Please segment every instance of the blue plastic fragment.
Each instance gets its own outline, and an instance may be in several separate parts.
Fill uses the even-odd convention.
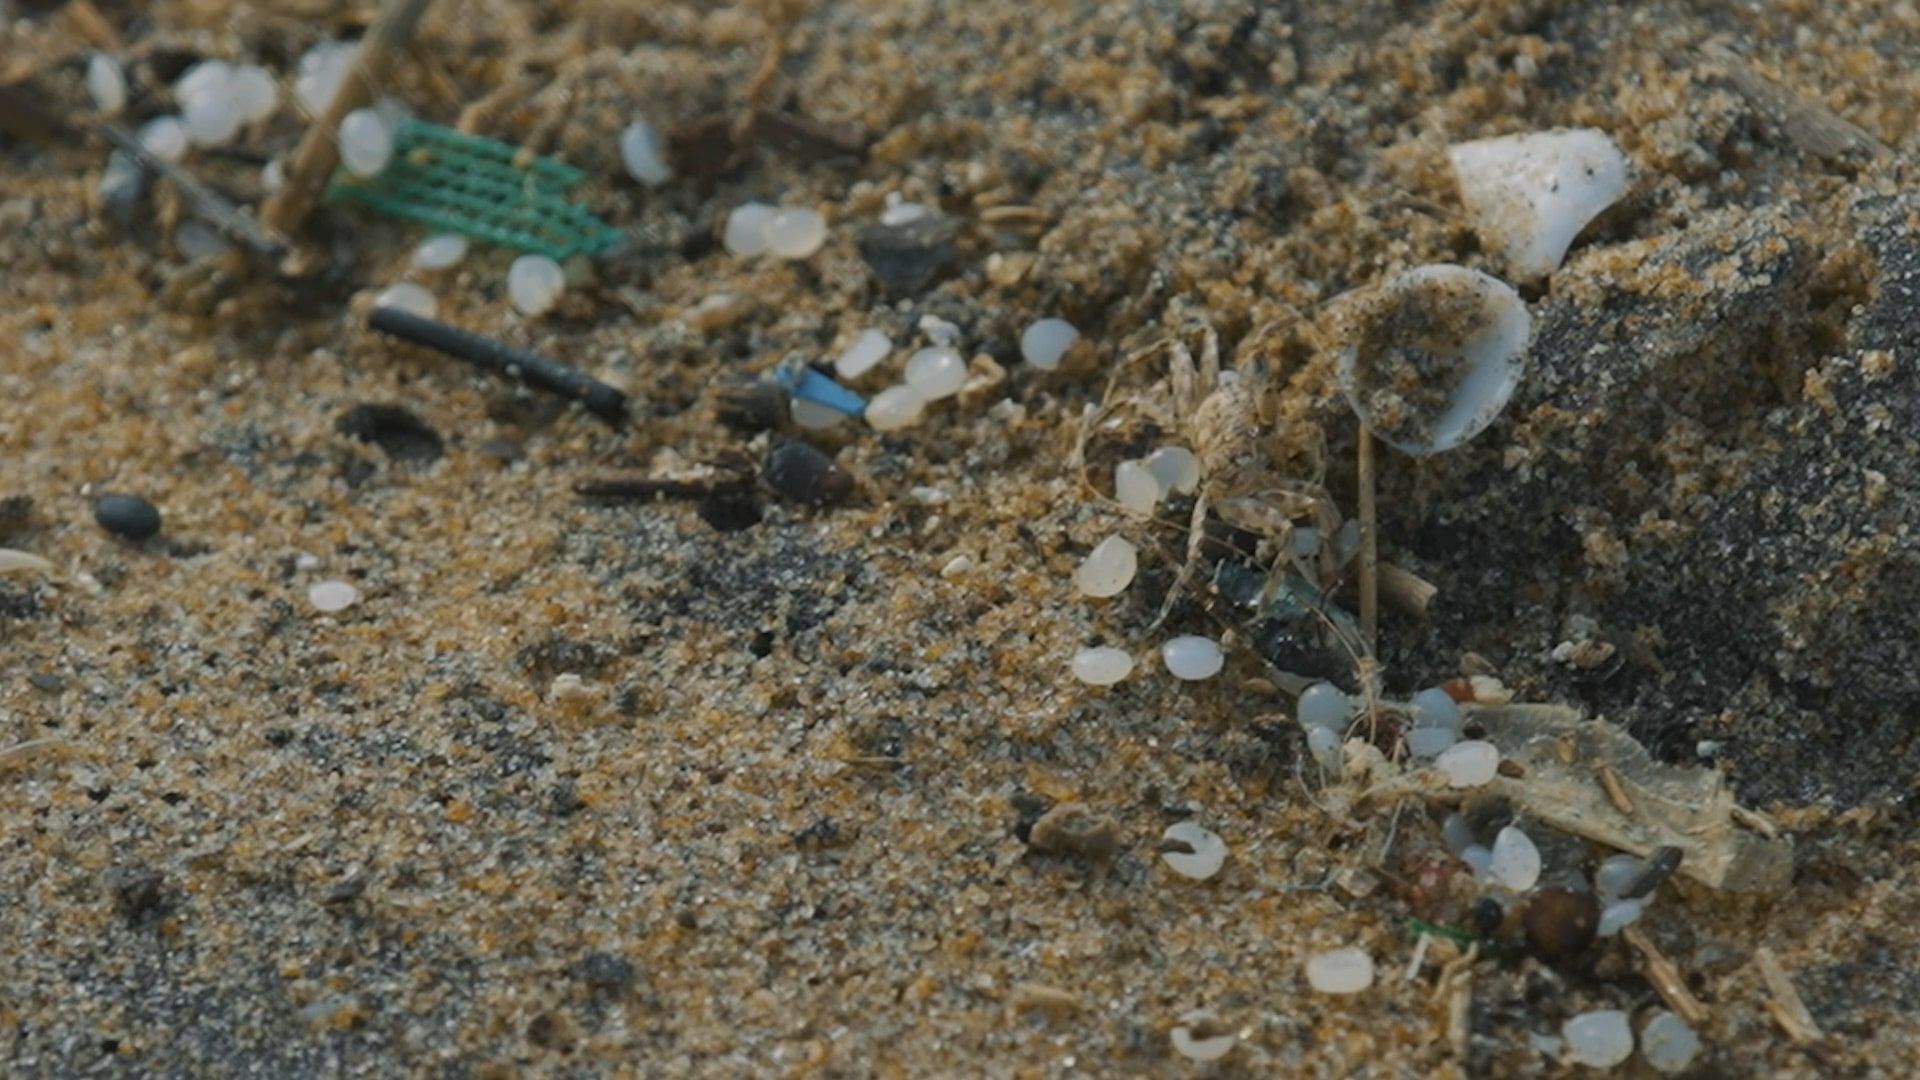
[[[788,363],[777,370],[775,378],[781,385],[786,386],[794,397],[804,399],[853,417],[863,416],[867,401],[859,394],[841,385],[831,378],[803,363]]]

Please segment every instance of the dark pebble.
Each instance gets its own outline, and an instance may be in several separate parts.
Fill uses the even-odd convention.
[[[1570,958],[1584,951],[1594,941],[1599,917],[1597,901],[1590,893],[1565,888],[1556,887],[1539,890],[1529,898],[1521,922],[1528,944],[1534,954],[1545,960],[1554,961]]]
[[[162,522],[159,510],[151,503],[141,497],[119,494],[105,494],[95,500],[94,515],[98,524],[109,532],[136,541],[148,539],[160,531]]]
[[[22,495],[15,495],[0,499],[0,538],[23,531],[30,525],[32,519],[33,501],[32,496]]]
[[[723,384],[716,395],[716,413],[721,422],[736,430],[750,434],[780,427],[788,419],[789,394],[786,388],[766,379],[742,379]]]
[[[763,477],[770,489],[783,500],[821,507],[842,503],[852,495],[855,486],[852,477],[823,452],[806,443],[784,440],[769,451],[763,465]]]
[[[28,682],[36,689],[49,694],[57,694],[62,692],[66,685],[66,680],[59,675],[47,672],[35,672],[28,675]]]
[[[443,453],[443,439],[435,430],[411,411],[396,405],[363,403],[349,410],[336,421],[336,431],[377,446],[390,458],[399,461],[424,464],[438,459]]]
[[[949,275],[958,263],[958,252],[954,242],[958,226],[950,219],[936,215],[928,216],[899,226],[869,225],[858,231],[855,240],[858,251],[885,289],[893,296],[917,295],[925,292]]]
[[[162,906],[164,881],[160,873],[149,868],[135,865],[110,870],[107,880],[118,910],[129,919],[138,920],[158,912]]]
[[[762,511],[758,501],[749,496],[718,495],[701,500],[696,507],[697,514],[711,527],[720,532],[740,531],[758,525],[762,519]]]
[[[625,958],[608,952],[595,951],[587,954],[578,965],[577,974],[590,988],[609,991],[622,991],[631,986],[635,978],[635,970],[633,964]]]

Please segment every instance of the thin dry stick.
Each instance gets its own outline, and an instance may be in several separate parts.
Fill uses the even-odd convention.
[[[1370,426],[1362,420],[1359,430],[1358,472],[1361,543],[1362,548],[1360,574],[1360,618],[1370,655],[1377,655],[1379,587],[1374,440]]]
[[[351,72],[326,110],[307,130],[292,159],[283,188],[265,206],[262,219],[268,228],[289,235],[297,230],[311,210],[339,161],[337,129],[347,114],[370,103],[377,87],[408,45],[431,0],[386,0],[377,18],[361,42]]]
[[[1826,1035],[1815,1021],[1788,975],[1770,948],[1762,945],[1754,951],[1754,961],[1770,995],[1765,1001],[1765,1005],[1773,1019],[1795,1044],[1802,1045],[1820,1042]]]
[[[1699,1027],[1709,1020],[1709,1009],[1688,988],[1679,969],[1639,927],[1629,926],[1621,931],[1622,938],[1641,954],[1645,976],[1673,1011],[1690,1024]]]

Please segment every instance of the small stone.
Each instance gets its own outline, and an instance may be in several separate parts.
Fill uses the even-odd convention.
[[[1306,963],[1306,973],[1309,984],[1316,991],[1329,994],[1354,994],[1365,990],[1372,985],[1375,975],[1374,963],[1366,951],[1357,947],[1344,947],[1313,955]]]
[[[1495,882],[1516,892],[1526,892],[1538,882],[1542,866],[1542,859],[1536,846],[1522,830],[1508,825],[1498,833],[1493,845],[1489,873]]]
[[[93,509],[96,522],[109,532],[135,541],[143,541],[157,534],[162,526],[161,513],[151,502],[137,496],[110,493],[102,495],[95,500]]]
[[[1168,672],[1177,678],[1188,681],[1206,680],[1219,673],[1224,664],[1224,654],[1218,643],[1206,637],[1189,635],[1173,638],[1162,646],[1163,661]]]
[[[90,97],[96,106],[105,116],[116,116],[124,110],[128,96],[128,87],[123,68],[114,57],[101,53],[95,53],[90,56],[85,73],[85,84]]]
[[[664,147],[658,131],[645,121],[636,120],[625,128],[619,136],[619,148],[622,161],[629,175],[647,187],[659,187],[672,180],[672,170],[666,158]]]
[[[1198,457],[1185,447],[1171,446],[1155,450],[1144,461],[1145,467],[1160,483],[1163,492],[1173,492],[1181,494],[1194,494],[1202,478]]]
[[[278,105],[279,88],[272,74],[261,66],[248,64],[234,69],[228,84],[228,92],[243,123],[258,123],[271,117]]]
[[[1627,1014],[1619,1010],[1600,1010],[1580,1014],[1566,1021],[1561,1030],[1567,1045],[1568,1061],[1598,1069],[1610,1069],[1626,1061],[1634,1050],[1634,1041]]]
[[[360,591],[350,583],[335,580],[317,583],[311,586],[308,591],[309,602],[317,610],[324,613],[332,613],[341,611],[353,605],[360,597]]]
[[[1082,594],[1095,598],[1107,598],[1117,595],[1128,587],[1137,572],[1137,548],[1121,536],[1113,535],[1104,539],[1090,552],[1075,573],[1076,586]]]
[[[784,208],[767,222],[763,234],[767,252],[779,258],[793,260],[805,259],[813,255],[824,245],[828,231],[824,217],[815,210],[804,208]]]
[[[615,992],[626,990],[635,980],[635,968],[631,961],[617,954],[595,951],[587,954],[580,962],[577,969],[578,976],[589,988],[602,991]]]
[[[528,254],[516,258],[510,266],[507,281],[509,299],[516,310],[528,317],[536,317],[550,310],[557,302],[565,287],[565,272],[556,261],[544,255]]]
[[[1354,707],[1352,699],[1332,683],[1320,682],[1308,686],[1301,694],[1297,702],[1296,711],[1298,722],[1305,727],[1344,730],[1353,715]]]
[[[165,904],[164,878],[159,872],[140,864],[112,869],[107,876],[107,883],[113,895],[116,907],[128,919],[136,921],[158,912]]]
[[[1137,461],[1123,461],[1115,467],[1115,499],[1128,511],[1141,515],[1151,515],[1163,493],[1161,483],[1145,465]]]
[[[1161,858],[1171,870],[1184,877],[1194,880],[1209,880],[1221,870],[1229,849],[1222,837],[1190,820],[1172,824],[1163,832]]]
[[[846,501],[855,491],[854,479],[828,455],[807,443],[789,440],[780,442],[769,451],[763,464],[763,477],[770,489],[783,500],[819,507],[835,505]]]
[[[1073,854],[1095,859],[1109,858],[1122,848],[1122,838],[1118,827],[1112,819],[1078,802],[1064,802],[1055,806],[1033,823],[1027,841],[1035,851],[1059,854]]]
[[[1482,786],[1490,782],[1497,773],[1500,757],[1498,749],[1482,739],[1457,743],[1439,755],[1434,765],[1446,776],[1449,787],[1465,788]]]
[[[1415,727],[1406,732],[1405,739],[1409,757],[1415,760],[1432,760],[1456,743],[1458,737],[1452,729],[1444,727]]]
[[[437,300],[432,292],[419,284],[408,282],[401,282],[391,285],[377,294],[374,300],[375,307],[395,308],[428,319],[434,318],[437,313]]]
[[[336,432],[379,447],[390,459],[417,464],[431,463],[443,454],[444,440],[431,426],[410,410],[398,405],[371,403],[362,403],[342,414],[335,422]]]
[[[66,681],[62,676],[49,672],[32,672],[27,677],[28,683],[36,689],[42,692],[55,695],[60,693],[65,689]]]
[[[190,144],[188,132],[178,116],[160,116],[140,127],[137,137],[141,143],[150,153],[163,160],[177,163],[185,156]]]
[[[1612,937],[1635,922],[1643,915],[1648,903],[1647,898],[1614,900],[1608,903],[1601,911],[1596,932],[1599,937]]]
[[[1199,1009],[1182,1014],[1179,1023],[1170,1032],[1170,1041],[1176,1053],[1191,1061],[1205,1063],[1216,1061],[1226,1056],[1237,1045],[1237,1036],[1230,1031],[1217,1033],[1221,1026],[1219,1016],[1211,1010]]]
[[[1079,332],[1070,323],[1058,318],[1044,318],[1028,326],[1022,334],[1021,347],[1023,358],[1035,368],[1046,371],[1056,370],[1067,352],[1079,338]]]
[[[937,400],[957,394],[965,383],[967,374],[966,362],[959,352],[951,347],[937,346],[919,350],[910,357],[905,368],[905,381],[927,401]]]
[[[778,213],[774,207],[758,202],[749,202],[736,207],[728,215],[723,232],[723,243],[729,252],[739,257],[747,258],[759,256],[767,251],[767,227]]]
[[[896,298],[919,295],[937,285],[950,274],[958,263],[958,250],[955,243],[958,227],[952,220],[938,215],[928,214],[903,223],[864,226],[855,233],[856,250],[888,294]]]
[[[1701,1049],[1701,1039],[1679,1015],[1666,1010],[1657,1010],[1642,1027],[1640,1042],[1641,1053],[1649,1066],[1661,1074],[1672,1075],[1682,1072],[1688,1068]]]
[[[879,431],[893,431],[912,426],[921,419],[926,402],[919,392],[907,385],[896,385],[881,391],[869,401],[864,414],[870,426]]]
[[[1070,666],[1073,676],[1081,682],[1094,686],[1110,686],[1124,680],[1131,672],[1133,665],[1132,657],[1123,650],[1110,647],[1092,647],[1079,650],[1072,659]]]
[[[1457,732],[1462,719],[1461,710],[1451,695],[1444,689],[1436,687],[1420,691],[1412,698],[1411,709],[1415,727],[1442,728]]]
[[[437,271],[451,268],[461,262],[469,251],[469,242],[465,237],[455,234],[440,234],[427,238],[415,250],[410,261],[415,268],[427,271]]]
[[[375,176],[384,170],[393,153],[393,134],[387,122],[375,108],[361,108],[348,113],[339,124],[338,139],[341,160],[347,170],[356,176],[366,178]]]
[[[175,248],[183,258],[189,261],[223,255],[232,249],[221,232],[200,219],[190,219],[181,223],[174,233],[173,240]]]
[[[590,701],[593,696],[593,691],[579,674],[571,672],[564,672],[555,676],[549,686],[548,693],[548,700],[555,703],[577,705]]]
[[[885,332],[872,328],[861,331],[835,361],[835,372],[844,379],[857,379],[881,363],[893,350],[893,341]]]
[[[1561,887],[1541,889],[1527,900],[1522,916],[1522,924],[1529,946],[1537,956],[1550,961],[1566,959],[1583,952],[1595,939],[1599,915],[1598,906],[1590,893]]]

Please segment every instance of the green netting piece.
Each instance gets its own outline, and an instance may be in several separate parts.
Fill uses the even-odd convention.
[[[327,197],[357,202],[381,212],[482,240],[559,259],[602,250],[620,240],[620,234],[565,197],[565,192],[585,177],[582,171],[549,158],[536,158],[527,169],[514,165],[517,147],[412,119],[403,119],[396,130],[393,157],[380,176],[360,179],[341,169],[333,179]]]

